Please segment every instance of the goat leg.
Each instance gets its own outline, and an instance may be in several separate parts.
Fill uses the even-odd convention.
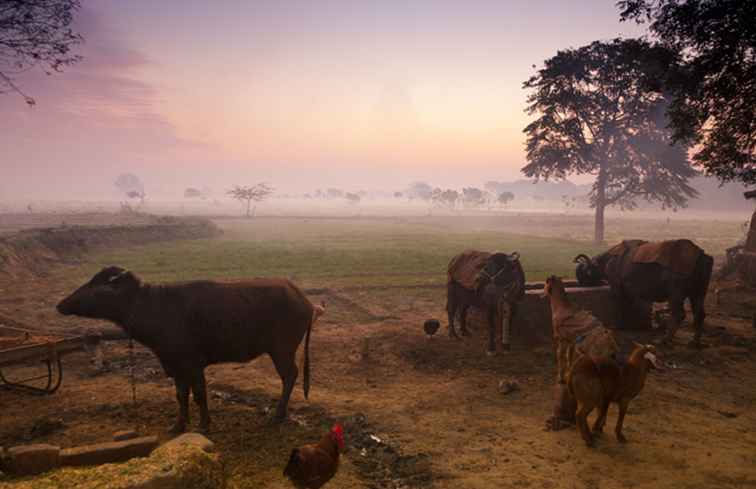
[[[582,403],[578,405],[578,409],[576,415],[576,421],[580,431],[581,435],[585,442],[588,447],[592,447],[594,442],[593,437],[588,427],[587,418],[590,413],[593,409]]]
[[[592,431],[594,435],[603,434],[603,429],[605,425],[609,406],[609,402],[602,399],[599,415],[594,424]]]

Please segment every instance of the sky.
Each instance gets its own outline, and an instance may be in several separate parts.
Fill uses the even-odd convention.
[[[62,73],[47,76],[40,70],[31,70],[15,79],[38,103],[30,108],[16,94],[0,94],[0,198],[109,197],[115,193],[113,182],[119,173],[130,172],[142,177],[148,195],[179,196],[185,187],[208,187],[220,192],[232,185],[268,182],[280,191],[303,192],[326,186],[354,190],[400,190],[416,179],[453,187],[520,178],[519,170],[525,162],[523,127],[529,122],[522,83],[548,58],[561,49],[581,46],[592,41],[641,35],[641,27],[621,22],[613,0],[446,1],[442,0],[197,1],[84,0],[75,25],[87,40],[80,50],[85,60]]]

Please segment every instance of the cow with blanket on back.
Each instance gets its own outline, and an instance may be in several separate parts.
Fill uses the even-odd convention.
[[[690,301],[694,319],[694,338],[691,345],[699,346],[705,316],[704,305],[713,267],[713,258],[689,240],[682,239],[661,242],[648,242],[640,240],[624,241],[605,252],[592,258],[582,255],[576,256],[578,280],[582,286],[596,285],[596,281],[606,280],[610,285],[613,295],[620,303],[619,311],[625,310],[621,305],[638,301],[653,302],[668,301],[672,319],[668,325],[665,342],[670,343],[685,317],[684,304],[685,298]],[[620,317],[618,322],[621,327],[625,327],[625,318]]]
[[[491,253],[472,250],[468,250],[452,258],[448,266],[447,297],[447,309],[449,325],[449,336],[458,339],[454,324],[455,318],[460,317],[460,331],[463,336],[469,335],[466,325],[467,310],[472,306],[486,313],[489,327],[489,334],[487,351],[488,355],[494,355],[496,351],[496,333],[497,325],[501,326],[501,340],[502,350],[506,351],[510,350],[510,330],[517,303],[525,296],[525,276],[516,251],[510,254],[502,253]]]

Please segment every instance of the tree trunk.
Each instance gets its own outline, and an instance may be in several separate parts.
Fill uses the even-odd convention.
[[[600,204],[597,200],[595,216],[594,240],[594,244],[599,245],[603,244],[604,238],[604,217],[605,205],[602,201]]]
[[[596,184],[596,199],[595,206],[596,210],[595,214],[594,235],[594,244],[601,245],[604,240],[604,234],[605,228],[604,217],[606,205],[606,180],[603,166],[599,171]]]
[[[247,218],[251,217],[250,216],[250,212],[251,200],[247,200],[246,215]]]

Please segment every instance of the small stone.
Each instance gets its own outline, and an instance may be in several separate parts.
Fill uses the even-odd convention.
[[[136,431],[132,430],[122,430],[114,433],[113,436],[113,441],[124,441],[133,439],[139,437],[139,435]]]
[[[9,472],[19,475],[31,475],[38,474],[53,469],[59,465],[60,448],[56,446],[45,444],[33,444],[13,447],[7,450],[7,459]]]

